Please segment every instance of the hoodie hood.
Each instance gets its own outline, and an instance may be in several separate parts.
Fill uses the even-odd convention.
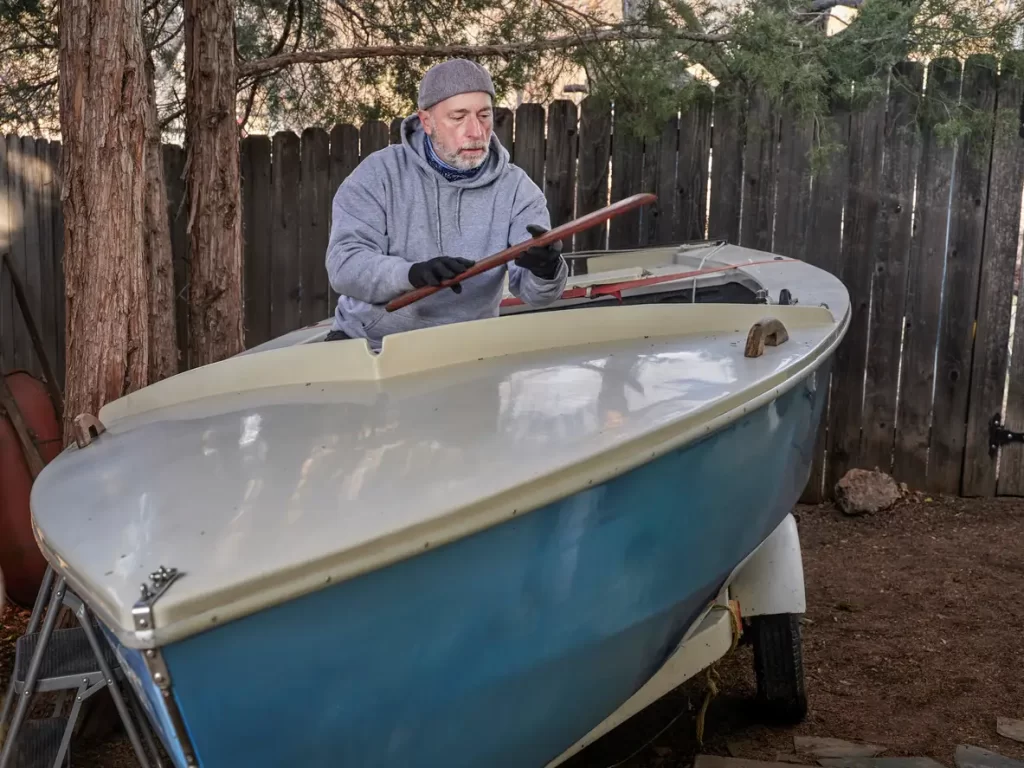
[[[426,135],[418,115],[414,114],[404,119],[401,125],[401,139],[403,147],[416,166],[424,173],[444,184],[468,189],[482,187],[493,183],[509,170],[510,156],[506,148],[502,146],[492,130],[489,142],[489,149],[487,157],[479,171],[473,178],[451,181],[444,178],[431,167],[426,157],[425,141]]]

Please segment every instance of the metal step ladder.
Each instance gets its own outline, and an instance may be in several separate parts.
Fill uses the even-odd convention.
[[[117,681],[124,679],[124,673],[111,645],[99,636],[99,624],[83,601],[69,589],[63,577],[57,579],[51,567],[47,567],[26,632],[17,642],[15,662],[0,716],[0,768],[64,768],[70,765],[70,744],[83,702],[108,687],[141,768],[163,767],[154,739],[132,689],[127,685],[133,719]],[[34,694],[60,691],[53,716],[39,719],[26,719]],[[78,627],[57,628],[58,619],[69,609],[78,621]],[[68,715],[60,715],[69,694],[75,695]],[[139,730],[153,758],[152,763],[142,745]]]

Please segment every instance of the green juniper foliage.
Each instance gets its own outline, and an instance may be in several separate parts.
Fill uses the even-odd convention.
[[[691,72],[696,64],[722,84],[713,98],[745,102],[757,88],[774,104],[819,126],[816,157],[826,158],[831,141],[827,116],[836,106],[857,109],[906,84],[890,75],[898,61],[946,57],[962,61],[973,54],[988,53],[993,67],[1003,67],[1024,26],[1024,5],[986,0],[841,0],[840,4],[858,7],[854,19],[837,35],[823,31],[832,0],[627,0],[625,21],[578,0],[238,0],[236,14],[237,55],[241,68],[281,54],[295,54],[298,60],[260,74],[239,77],[237,111],[247,130],[263,132],[403,116],[414,109],[417,84],[425,69],[447,54],[445,47],[464,45],[507,45],[500,55],[474,56],[489,68],[502,95],[524,88],[558,99],[553,85],[564,71],[583,70],[590,96],[614,103],[620,126],[641,136],[655,135],[666,116],[709,102],[711,89]],[[5,0],[0,9],[0,130],[56,134],[58,130],[56,0]],[[156,71],[158,112],[169,140],[180,140],[183,128],[183,10],[181,0],[147,0],[143,31]],[[993,116],[971,110],[955,95],[941,95],[931,88],[920,104],[919,127],[927,122],[944,142],[992,129]],[[302,54],[358,47],[380,48],[376,55],[363,57],[335,55],[325,62],[302,61]],[[395,46],[430,46],[435,56],[395,54]],[[1017,110],[1001,105],[997,122],[1019,126]]]

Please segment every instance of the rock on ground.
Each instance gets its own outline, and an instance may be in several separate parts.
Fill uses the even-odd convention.
[[[1024,768],[1024,763],[1003,756],[995,752],[971,745],[959,745],[956,750],[954,760],[955,768]]]
[[[885,751],[884,747],[866,743],[855,743],[833,738],[795,736],[794,745],[797,754],[810,754],[817,758],[841,758],[874,757]]]
[[[884,472],[859,469],[853,469],[848,471],[836,485],[836,501],[841,510],[848,515],[859,515],[879,512],[891,508],[901,497],[900,490],[893,478]]]
[[[997,717],[997,731],[1000,735],[1018,742],[1024,743],[1024,720],[1013,719],[1002,717]]]

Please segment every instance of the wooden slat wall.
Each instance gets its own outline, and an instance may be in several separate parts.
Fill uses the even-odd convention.
[[[743,114],[741,106],[745,101],[729,92],[724,85],[715,96],[711,145],[711,202],[709,216],[708,236],[711,240],[724,239],[737,244],[740,239],[740,212],[743,196]]]
[[[848,185],[849,171],[849,144],[850,114],[838,110],[831,119],[818,127],[815,142],[827,146],[834,144],[840,147],[829,153],[813,184],[808,215],[808,227],[806,261],[836,275],[840,268],[843,203]],[[815,503],[829,496],[829,488],[824,487],[827,459],[832,457],[827,441],[832,435],[828,428],[830,414],[827,410],[821,419],[809,480],[802,499],[808,503]],[[830,393],[829,408],[832,405]]]
[[[574,216],[576,165],[577,155],[578,118],[576,104],[567,100],[558,100],[551,105],[548,112],[547,137],[547,145],[544,189],[552,227],[558,226],[572,220]],[[563,244],[564,250],[572,250],[572,242]]]
[[[29,259],[37,263],[39,282],[37,286],[36,322],[43,339],[44,353],[51,367],[55,366],[57,358],[56,303],[52,287],[55,281],[53,222],[53,208],[60,204],[59,195],[53,196],[59,169],[51,164],[51,142],[40,139],[36,144],[37,178],[37,217],[39,242],[38,259]]]
[[[301,138],[302,165],[299,200],[300,220],[299,245],[299,261],[301,265],[301,282],[300,321],[304,326],[319,322],[328,316],[329,288],[325,264],[325,256],[328,244],[332,196],[330,189],[330,158],[329,135],[321,128],[311,128],[304,131]]]
[[[10,195],[10,175],[12,165],[9,161],[6,137],[0,135],[0,203],[0,252],[13,256],[13,240],[19,214]],[[6,368],[14,367],[14,333],[15,301],[11,279],[6,269],[0,268],[0,363]]]
[[[930,97],[933,92],[942,93],[945,98],[955,100],[959,91],[959,62],[940,59],[931,65],[922,120],[922,158],[918,173],[915,233],[912,241],[907,298],[905,339],[894,458],[894,472],[911,487],[924,488],[927,484],[927,465],[932,396],[934,381],[935,347],[939,331],[942,283],[946,250],[947,215],[955,149],[941,140],[935,128],[944,110]]]
[[[746,138],[743,162],[744,169],[743,202],[741,214],[739,244],[751,248],[766,251],[771,249],[774,216],[775,168],[777,133],[777,116],[768,99],[763,93],[757,91],[750,97],[745,128]]]
[[[756,92],[730,99],[722,92],[671,117],[646,139],[627,132],[621,111],[615,126],[612,105],[590,98],[495,111],[495,133],[514,161],[543,189],[555,225],[642,190],[658,194],[658,204],[577,235],[568,248],[596,250],[722,238],[802,259],[840,276],[851,293],[854,319],[827,381],[828,409],[819,429],[805,501],[816,502],[831,495],[833,485],[849,467],[880,467],[912,487],[943,493],[1024,495],[1024,446],[1005,446],[996,458],[988,452],[988,421],[1003,410],[1003,386],[1008,374],[1011,387],[1004,417],[1009,427],[1024,430],[1024,320],[1018,312],[1013,351],[1008,350],[1024,169],[1024,148],[1015,123],[1024,89],[1024,54],[995,65],[991,58],[932,62],[927,91],[961,98],[976,111],[995,116],[995,132],[954,146],[941,142],[934,125],[945,115],[930,113],[922,64],[904,63],[895,68],[887,99],[851,113],[840,108],[819,125],[789,116]],[[331,315],[336,299],[324,267],[333,199],[338,187],[370,153],[401,141],[399,120],[247,137],[241,147],[246,345],[250,346]],[[63,227],[60,206],[60,145],[46,140],[7,136],[0,139],[0,243],[23,275],[47,351],[62,374],[64,363]],[[179,349],[188,347],[188,249],[183,150],[166,145],[164,153],[177,299]],[[6,366],[40,371],[5,274],[0,275],[0,349]],[[811,149],[834,141],[839,148],[812,172]]]
[[[39,221],[41,191],[43,182],[40,165],[37,161],[37,146],[45,141],[27,139],[23,146],[24,183],[22,189],[22,196],[24,211],[23,226],[25,235],[24,246],[21,252],[21,268],[29,306],[37,325],[41,325],[41,286],[42,272],[41,243]],[[26,324],[22,322],[23,346],[18,350],[24,365],[37,374],[41,374],[41,368]]]
[[[51,227],[53,242],[54,284],[51,291],[54,300],[55,316],[54,326],[57,337],[54,341],[55,355],[53,362],[58,383],[63,391],[65,368],[65,298],[63,264],[62,258],[64,237],[61,201],[61,160],[60,143],[51,141],[49,149],[51,167],[54,174],[54,181],[51,192],[53,217],[51,223]]]
[[[805,259],[811,182],[810,156],[814,134],[814,125],[811,120],[786,116],[780,117],[776,199],[777,215],[772,247],[774,253],[792,258]]]
[[[677,161],[679,138],[679,121],[677,116],[671,116],[665,123],[660,134],[647,141],[645,147],[642,190],[657,195],[657,202],[641,210],[641,232],[638,245],[663,245],[675,242],[677,169]]]
[[[576,188],[576,209],[578,217],[608,205],[611,141],[611,111],[608,105],[589,97],[582,101],[580,111],[580,132],[578,174]],[[607,225],[587,229],[575,236],[575,248],[579,251],[602,250],[607,247]]]
[[[387,147],[390,143],[390,127],[382,121],[376,120],[364,123],[360,129],[360,156],[364,159],[374,152]]]
[[[960,140],[958,147],[951,200],[950,222],[943,296],[944,310],[939,331],[934,401],[928,465],[927,489],[938,493],[959,494],[964,451],[974,332],[982,257],[992,141],[990,132],[978,132],[970,141]],[[961,101],[981,116],[993,117],[996,97],[996,61],[994,57],[976,56],[968,60],[964,70]]]
[[[642,192],[643,182],[644,142],[642,138],[626,131],[622,126],[625,122],[625,116],[622,110],[618,110],[613,124],[611,182],[611,202]],[[641,210],[634,210],[616,217],[609,222],[609,233],[608,248],[613,249],[635,247],[640,241]]]
[[[301,150],[299,137],[292,132],[279,132],[273,137],[272,206],[270,334],[273,338],[300,327],[301,263],[297,257],[299,249],[299,210],[298,193],[301,174],[300,158]]]
[[[892,75],[886,124],[883,173],[879,188],[878,225],[876,236],[873,301],[869,326],[871,345],[866,372],[861,460],[867,466],[891,471],[898,390],[894,384],[898,378],[907,287],[907,271],[912,231],[913,200],[915,177],[920,158],[920,145],[916,122],[923,84],[924,68],[919,62],[898,65]]]
[[[543,107],[538,104],[523,104],[515,113],[514,156],[515,164],[524,170],[537,186],[544,189],[545,143],[545,115]]]
[[[29,165],[26,161],[26,156],[34,153],[35,140],[31,138],[20,139],[9,135],[7,141],[8,185],[8,200],[10,208],[10,219],[14,228],[11,234],[9,249],[11,263],[20,276],[27,289],[26,254],[26,243],[34,226],[31,222],[26,206],[25,186],[32,183],[29,179]],[[29,336],[16,301],[12,305],[12,321],[10,329],[13,336],[11,357],[5,357],[7,365],[28,370],[38,375],[39,371],[34,367]]]
[[[877,192],[880,181],[885,110],[885,102],[880,99],[867,108],[857,112],[851,117],[849,147],[849,175],[843,230],[841,263],[837,274],[851,293],[851,320],[846,339],[837,351],[833,373],[834,379],[831,392],[829,456],[826,484],[831,488],[849,468],[860,465],[860,434],[862,422],[863,385],[868,339],[868,322],[878,204]]]
[[[998,479],[996,463],[990,454],[987,430],[991,417],[1002,412],[1004,388],[1009,362],[1008,347],[1021,207],[1021,180],[1024,175],[1024,146],[1012,121],[997,120],[992,150],[986,224],[966,437],[962,494],[969,496],[991,496],[997,492],[1024,496],[1024,445],[1008,446],[1001,451]],[[1002,62],[997,95],[997,117],[1013,116],[1024,98],[1024,54],[1016,53]],[[1024,424],[1024,332],[1021,327],[1024,316],[1018,309],[1012,374],[1005,418],[1019,430]]]
[[[676,160],[676,198],[673,215],[674,224],[672,240],[676,242],[684,242],[704,239],[707,219],[708,170],[712,135],[711,130],[712,108],[708,98],[697,103],[679,117],[678,154]]]
[[[514,163],[514,158],[513,151],[514,147],[513,143],[514,131],[514,114],[509,108],[500,108],[495,110],[494,117],[494,132],[502,146],[509,152]]]
[[[271,208],[273,196],[272,171],[272,146],[270,136],[249,136],[242,140],[241,148],[243,212],[244,259],[245,343],[248,348],[271,339],[270,315],[271,297],[271,242],[273,235],[273,221],[266,212]]]

